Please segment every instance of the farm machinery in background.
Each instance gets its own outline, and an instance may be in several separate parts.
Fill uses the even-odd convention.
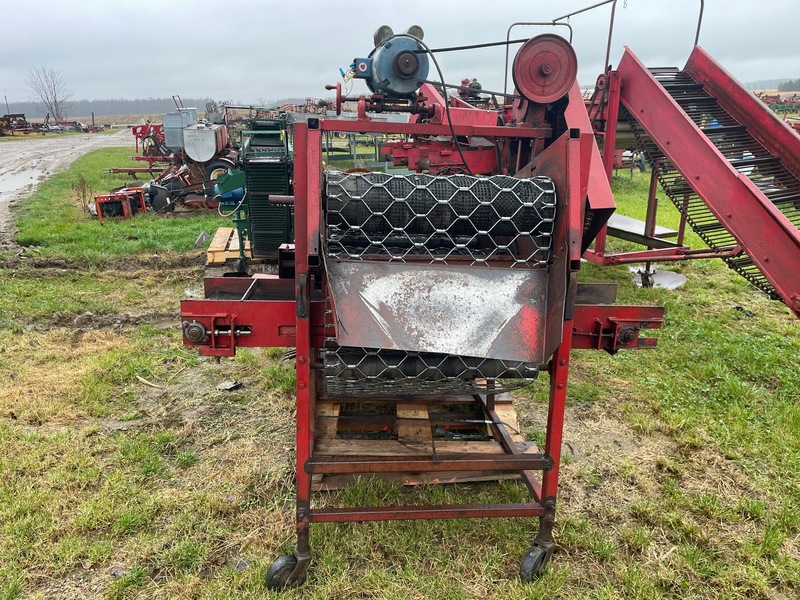
[[[779,114],[797,113],[800,112],[800,95],[794,93],[791,95],[786,94],[782,95],[780,93],[776,94],[767,94],[763,92],[755,95],[772,110]]]
[[[8,136],[53,133],[62,133],[70,131],[81,133],[91,133],[98,132],[104,129],[110,128],[110,125],[98,126],[94,124],[94,118],[91,125],[86,125],[78,121],[73,121],[55,120],[51,123],[50,115],[48,112],[42,122],[29,122],[24,113],[16,113],[14,114],[7,114],[0,116],[0,136],[10,135]]]
[[[293,241],[293,207],[290,199],[293,189],[292,177],[293,167],[291,132],[286,114],[281,112],[273,118],[254,118],[249,120],[248,128],[240,131],[239,169],[221,173],[214,190],[221,203],[221,212],[226,211],[236,225],[235,233],[221,227],[210,246],[221,245],[224,251],[231,236],[236,235],[236,272],[244,274],[255,261],[277,262],[279,248]]]
[[[163,124],[159,126],[148,123],[132,128],[133,134],[137,141],[137,152],[141,147],[141,154],[133,159],[148,162],[148,167],[110,169],[110,172],[135,174],[145,172],[157,175],[149,182],[132,184],[95,198],[95,205],[99,219],[111,217],[129,217],[141,211],[128,209],[128,204],[138,206],[142,197],[148,210],[159,212],[169,212],[179,205],[189,207],[217,208],[218,203],[215,199],[214,184],[217,177],[229,169],[236,168],[238,160],[238,149],[232,144],[225,123],[198,119],[197,109],[184,107],[176,101],[176,110],[163,115]]]
[[[151,181],[133,184],[94,198],[99,218],[116,217],[128,218],[147,211],[170,212],[178,206],[216,209],[222,214],[233,217],[238,245],[237,270],[246,270],[245,248],[252,259],[276,258],[279,245],[292,241],[291,205],[279,205],[268,196],[291,194],[291,133],[288,114],[280,108],[210,104],[206,107],[209,120],[197,120],[197,109],[176,105],[176,111],[164,114],[162,124],[143,123],[132,128],[138,154],[133,159],[149,163],[147,167],[113,168],[111,172],[132,174],[147,173],[155,175]],[[240,117],[241,111],[246,111],[247,117]],[[238,139],[234,141],[230,132],[234,132]]]
[[[47,130],[43,128],[42,124],[32,123],[27,120],[24,113],[14,113],[0,116],[0,136],[4,136],[27,135],[35,133],[45,134]]]
[[[549,33],[524,41],[512,64],[514,91],[492,92],[506,101],[499,109],[480,108],[446,91],[466,87],[428,81],[430,66],[439,67],[418,26],[398,35],[385,25],[376,32],[371,54],[353,61],[355,77],[364,80],[371,93],[349,98],[336,86],[337,113],[346,101],[357,104],[356,118],[313,118],[294,124],[292,193],[267,195],[267,205],[293,207],[294,243],[280,246],[275,274],[205,278],[205,298],[181,302],[183,341],[206,356],[231,357],[242,347],[296,347],[296,547],[269,567],[266,584],[273,589],[301,585],[311,562],[310,527],[314,523],[481,517],[538,517],[539,529],[519,568],[525,581],[543,574],[556,547],[553,535],[570,358],[573,349],[616,351],[655,347],[645,332],[662,326],[663,308],[615,305],[616,286],[578,282],[583,258],[604,265],[717,256],[800,316],[800,138],[696,45],[685,68],[647,69],[628,48],[618,66],[601,74],[594,97],[586,102],[576,81],[577,61],[569,41]],[[366,473],[409,485],[520,477],[532,499],[515,503],[338,507],[314,502],[313,491],[335,489]],[[405,138],[386,144],[386,152],[404,171],[332,170],[323,164],[323,142],[328,132],[395,134]],[[646,222],[616,221],[610,180],[618,150],[633,147],[643,154],[653,174]],[[540,371],[550,374],[545,441],[541,448],[519,436],[510,391],[533,383]],[[665,233],[656,226],[658,185],[681,214],[681,230]],[[615,234],[646,246],[638,252],[606,253],[605,239]],[[692,251],[683,241],[686,226],[693,228],[710,248]],[[410,114],[409,123],[389,122],[374,118],[383,111]],[[545,23],[554,26],[584,10]],[[612,3],[609,48],[616,0]]]
[[[783,116],[784,121],[791,127],[800,134],[800,116],[796,116],[800,111],[800,94],[796,93],[780,95],[780,93],[776,94],[767,94],[763,92],[755,95],[772,110],[778,114]]]

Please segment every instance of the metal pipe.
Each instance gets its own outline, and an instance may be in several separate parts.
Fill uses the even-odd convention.
[[[699,38],[701,27],[704,9],[704,0],[700,0],[700,10],[694,45],[697,46],[699,42]]]
[[[582,13],[604,5],[616,0],[605,0],[595,4],[562,16],[552,20],[555,22]]]
[[[609,29],[609,32],[607,44],[607,48],[605,58],[603,65],[603,72],[607,74],[610,69],[609,61],[610,59],[610,52],[613,32],[613,28],[615,19],[615,12],[617,0],[612,0],[612,6]]]
[[[614,22],[615,20],[615,12],[617,0],[605,0],[607,1],[588,8],[594,8],[600,6],[609,2],[613,2],[609,28],[609,34],[606,55],[603,69],[606,74],[610,69],[609,61]],[[694,47],[698,45],[704,10],[704,0],[700,0],[700,10],[694,43]]]

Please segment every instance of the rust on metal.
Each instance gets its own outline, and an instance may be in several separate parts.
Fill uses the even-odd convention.
[[[543,354],[544,315],[547,295],[547,272],[543,270],[524,270],[459,267],[364,261],[328,261],[327,266],[330,290],[337,320],[337,340],[340,345],[450,354],[540,363],[546,358]]]

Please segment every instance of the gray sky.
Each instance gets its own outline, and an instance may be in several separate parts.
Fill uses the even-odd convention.
[[[502,40],[511,21],[548,21],[598,0],[515,0],[379,1],[239,0],[232,2],[201,0],[77,0],[65,1],[3,0],[0,21],[0,84],[11,102],[31,99],[25,82],[30,69],[41,66],[58,70],[77,99],[169,97],[173,94],[248,102],[294,96],[326,97],[325,83],[337,83],[339,67],[347,67],[355,56],[367,56],[372,46],[372,32],[381,24],[390,24],[398,33],[412,24],[420,24],[431,48]],[[800,76],[800,45],[797,40],[799,0],[707,0],[699,44],[741,81]],[[683,66],[692,47],[700,0],[619,0],[610,62],[617,64],[624,43],[649,66]],[[571,18],[581,84],[590,84],[602,70],[611,5]],[[492,49],[438,55],[447,83],[457,83],[464,77],[478,77],[485,89],[502,89],[504,50]],[[553,29],[521,28],[511,37],[524,37]],[[367,89],[359,82],[356,92]]]

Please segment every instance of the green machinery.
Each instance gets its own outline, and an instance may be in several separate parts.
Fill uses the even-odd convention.
[[[264,259],[277,258],[278,247],[282,244],[293,242],[293,207],[286,205],[269,204],[269,195],[292,195],[292,185],[291,181],[293,162],[291,147],[291,138],[286,119],[250,119],[250,129],[241,132],[240,162],[245,173],[247,194],[246,198],[249,214],[249,235],[252,257]]]
[[[293,166],[290,131],[285,118],[270,119],[256,118],[249,121],[249,129],[241,131],[239,162],[241,170],[231,170],[217,180],[216,193],[224,207],[234,209],[229,213],[237,227],[240,252],[236,271],[246,272],[246,262],[244,238],[245,232],[250,242],[250,254],[253,259],[276,260],[280,245],[293,242],[293,206],[270,204],[270,196],[291,195]]]

